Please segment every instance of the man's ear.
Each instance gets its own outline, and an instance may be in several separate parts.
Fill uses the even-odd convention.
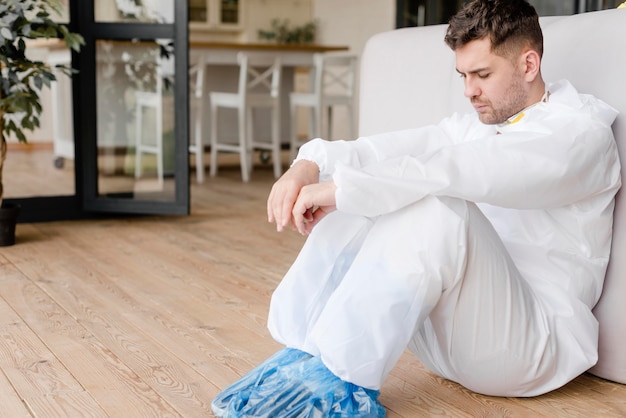
[[[525,75],[526,81],[532,81],[539,75],[540,71],[541,58],[537,52],[532,49],[528,49],[522,53],[522,57],[521,57]]]

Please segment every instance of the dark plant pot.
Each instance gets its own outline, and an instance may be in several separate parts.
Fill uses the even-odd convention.
[[[15,233],[16,223],[20,210],[20,206],[16,205],[8,204],[4,204],[0,209],[0,246],[12,246],[15,242]]]

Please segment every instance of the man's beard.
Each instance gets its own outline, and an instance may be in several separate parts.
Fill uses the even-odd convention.
[[[489,124],[499,124],[504,122],[521,111],[526,107],[528,96],[526,91],[523,87],[521,76],[516,76],[505,92],[502,96],[504,99],[502,103],[497,103],[495,104],[489,101],[487,103],[492,113],[479,113],[478,116],[482,123]],[[481,102],[472,100],[472,103],[483,103]]]

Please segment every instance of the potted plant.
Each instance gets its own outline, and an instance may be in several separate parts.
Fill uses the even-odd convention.
[[[271,41],[281,44],[309,44],[314,42],[317,26],[314,21],[307,22],[300,26],[292,27],[288,19],[283,20],[275,18],[271,20],[271,29],[267,30],[261,29],[257,32],[258,38],[262,40]]]
[[[70,32],[66,26],[52,20],[51,13],[60,11],[60,0],[3,0],[0,4],[0,180],[0,247],[14,244],[15,223],[19,207],[3,205],[3,190],[2,173],[7,151],[7,137],[12,134],[21,142],[27,142],[24,130],[33,130],[39,126],[39,119],[42,108],[39,95],[43,87],[48,87],[56,78],[49,65],[43,62],[29,59],[26,55],[26,40],[59,38],[63,40],[68,48],[78,51],[84,43],[82,36]],[[72,72],[71,68],[60,67],[67,75]],[[9,235],[3,238],[4,233]]]

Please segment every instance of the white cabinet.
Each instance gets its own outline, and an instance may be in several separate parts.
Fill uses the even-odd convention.
[[[243,1],[235,0],[189,0],[189,15],[190,29],[240,30],[243,28],[242,15]]]

